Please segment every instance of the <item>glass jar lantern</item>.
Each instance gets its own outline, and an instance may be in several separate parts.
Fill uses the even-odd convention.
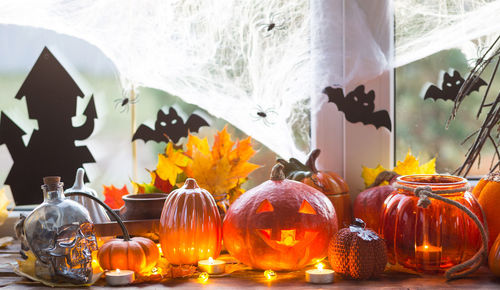
[[[429,198],[430,202],[427,208],[418,206],[419,199],[414,192],[417,187],[426,186],[440,196],[458,202],[467,208],[483,222],[480,206],[471,193],[465,190],[468,183],[466,179],[457,176],[439,175],[410,175],[399,177],[395,185],[397,189],[386,198],[381,215],[380,233],[387,243],[388,259],[390,264],[398,264],[406,268],[423,273],[440,273],[471,258],[481,247],[481,234],[475,223],[465,212],[454,206],[433,198]]]

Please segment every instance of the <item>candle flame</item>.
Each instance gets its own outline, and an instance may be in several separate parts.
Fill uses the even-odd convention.
[[[120,273],[120,269],[116,269],[116,272],[119,273]]]
[[[424,249],[428,249],[430,247],[428,245],[424,245]]]
[[[208,258],[208,263],[210,264],[214,264],[214,259],[211,257]]]
[[[318,263],[316,266],[317,269],[321,271],[324,269],[324,264],[322,263]]]
[[[264,275],[268,281],[276,279],[277,275],[273,270],[267,270],[265,272],[264,270]]]

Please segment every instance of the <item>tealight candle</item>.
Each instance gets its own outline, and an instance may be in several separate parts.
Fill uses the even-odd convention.
[[[206,272],[209,274],[221,274],[225,272],[225,262],[221,260],[215,260],[211,257],[210,256],[208,260],[202,260],[198,262],[198,266],[200,271],[202,272]]]
[[[320,263],[316,265],[316,269],[307,270],[305,275],[306,279],[307,282],[317,284],[324,284],[333,283],[334,279],[334,271],[329,269],[323,269],[324,265]]]
[[[105,278],[108,285],[115,286],[129,285],[130,284],[134,281],[134,271],[128,270],[123,270],[117,269],[115,270],[111,270],[106,272],[106,276]]]

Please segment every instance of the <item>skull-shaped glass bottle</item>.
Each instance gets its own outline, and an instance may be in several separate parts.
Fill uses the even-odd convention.
[[[63,192],[63,185],[60,181],[60,177],[45,177],[42,188],[44,195],[44,202],[30,213],[24,221],[24,235],[30,249],[35,255],[37,259],[35,266],[36,275],[41,278],[52,281],[67,281],[77,284],[84,284],[90,282],[92,275],[92,251],[98,250],[92,223],[87,210],[81,204],[69,199],[65,199]]]

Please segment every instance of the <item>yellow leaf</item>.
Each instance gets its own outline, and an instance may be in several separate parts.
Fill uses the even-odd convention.
[[[212,150],[210,150],[206,139],[202,140],[195,136],[189,135],[186,154],[191,157],[192,161],[186,167],[184,171],[188,177],[196,178],[199,186],[207,190],[214,195],[221,195],[234,193],[239,195],[240,191],[236,190],[244,182],[249,174],[260,166],[247,162],[256,152],[251,145],[251,137],[247,138],[241,141],[231,142],[231,136],[227,131],[227,126],[224,129],[216,134]]]
[[[190,160],[181,150],[177,150],[173,148],[173,143],[169,142],[166,147],[165,154],[159,154],[158,157],[159,157],[156,172],[161,179],[169,181],[171,185],[174,185],[176,181],[177,175],[183,172],[183,168],[187,166]]]
[[[419,164],[419,160],[408,151],[407,155],[403,161],[397,161],[397,164],[392,171],[393,171],[400,175],[419,174],[435,174],[435,158],[422,165]],[[372,184],[380,172],[387,170],[379,164],[376,168],[369,168],[362,165],[362,173],[361,175],[364,180],[365,188]],[[385,186],[389,182],[384,182],[380,184]]]
[[[400,161],[397,162],[397,166],[392,170],[400,175],[419,174],[435,174],[435,158],[426,163],[421,166],[419,165],[419,161],[416,157],[411,154],[409,150],[405,158],[402,162]]]
[[[193,151],[195,150],[207,155],[210,154],[210,149],[208,143],[207,138],[201,139],[199,137],[189,134],[188,137],[188,141],[186,145],[187,150],[186,151],[186,155],[193,157]]]
[[[0,189],[0,224],[1,226],[8,217],[8,213],[7,206],[8,206],[10,202],[6,196],[4,188]]]
[[[362,178],[364,179],[365,187],[367,187],[373,183],[378,175],[379,174],[387,169],[384,168],[384,167],[379,164],[376,168],[370,168],[363,166],[362,167]],[[386,181],[385,184],[383,183],[380,185],[384,185],[388,183]]]
[[[28,258],[25,260],[17,260],[17,261],[19,268],[20,271],[29,275],[34,276],[35,274],[35,267],[36,257],[32,251],[28,251],[24,253],[26,254]]]

